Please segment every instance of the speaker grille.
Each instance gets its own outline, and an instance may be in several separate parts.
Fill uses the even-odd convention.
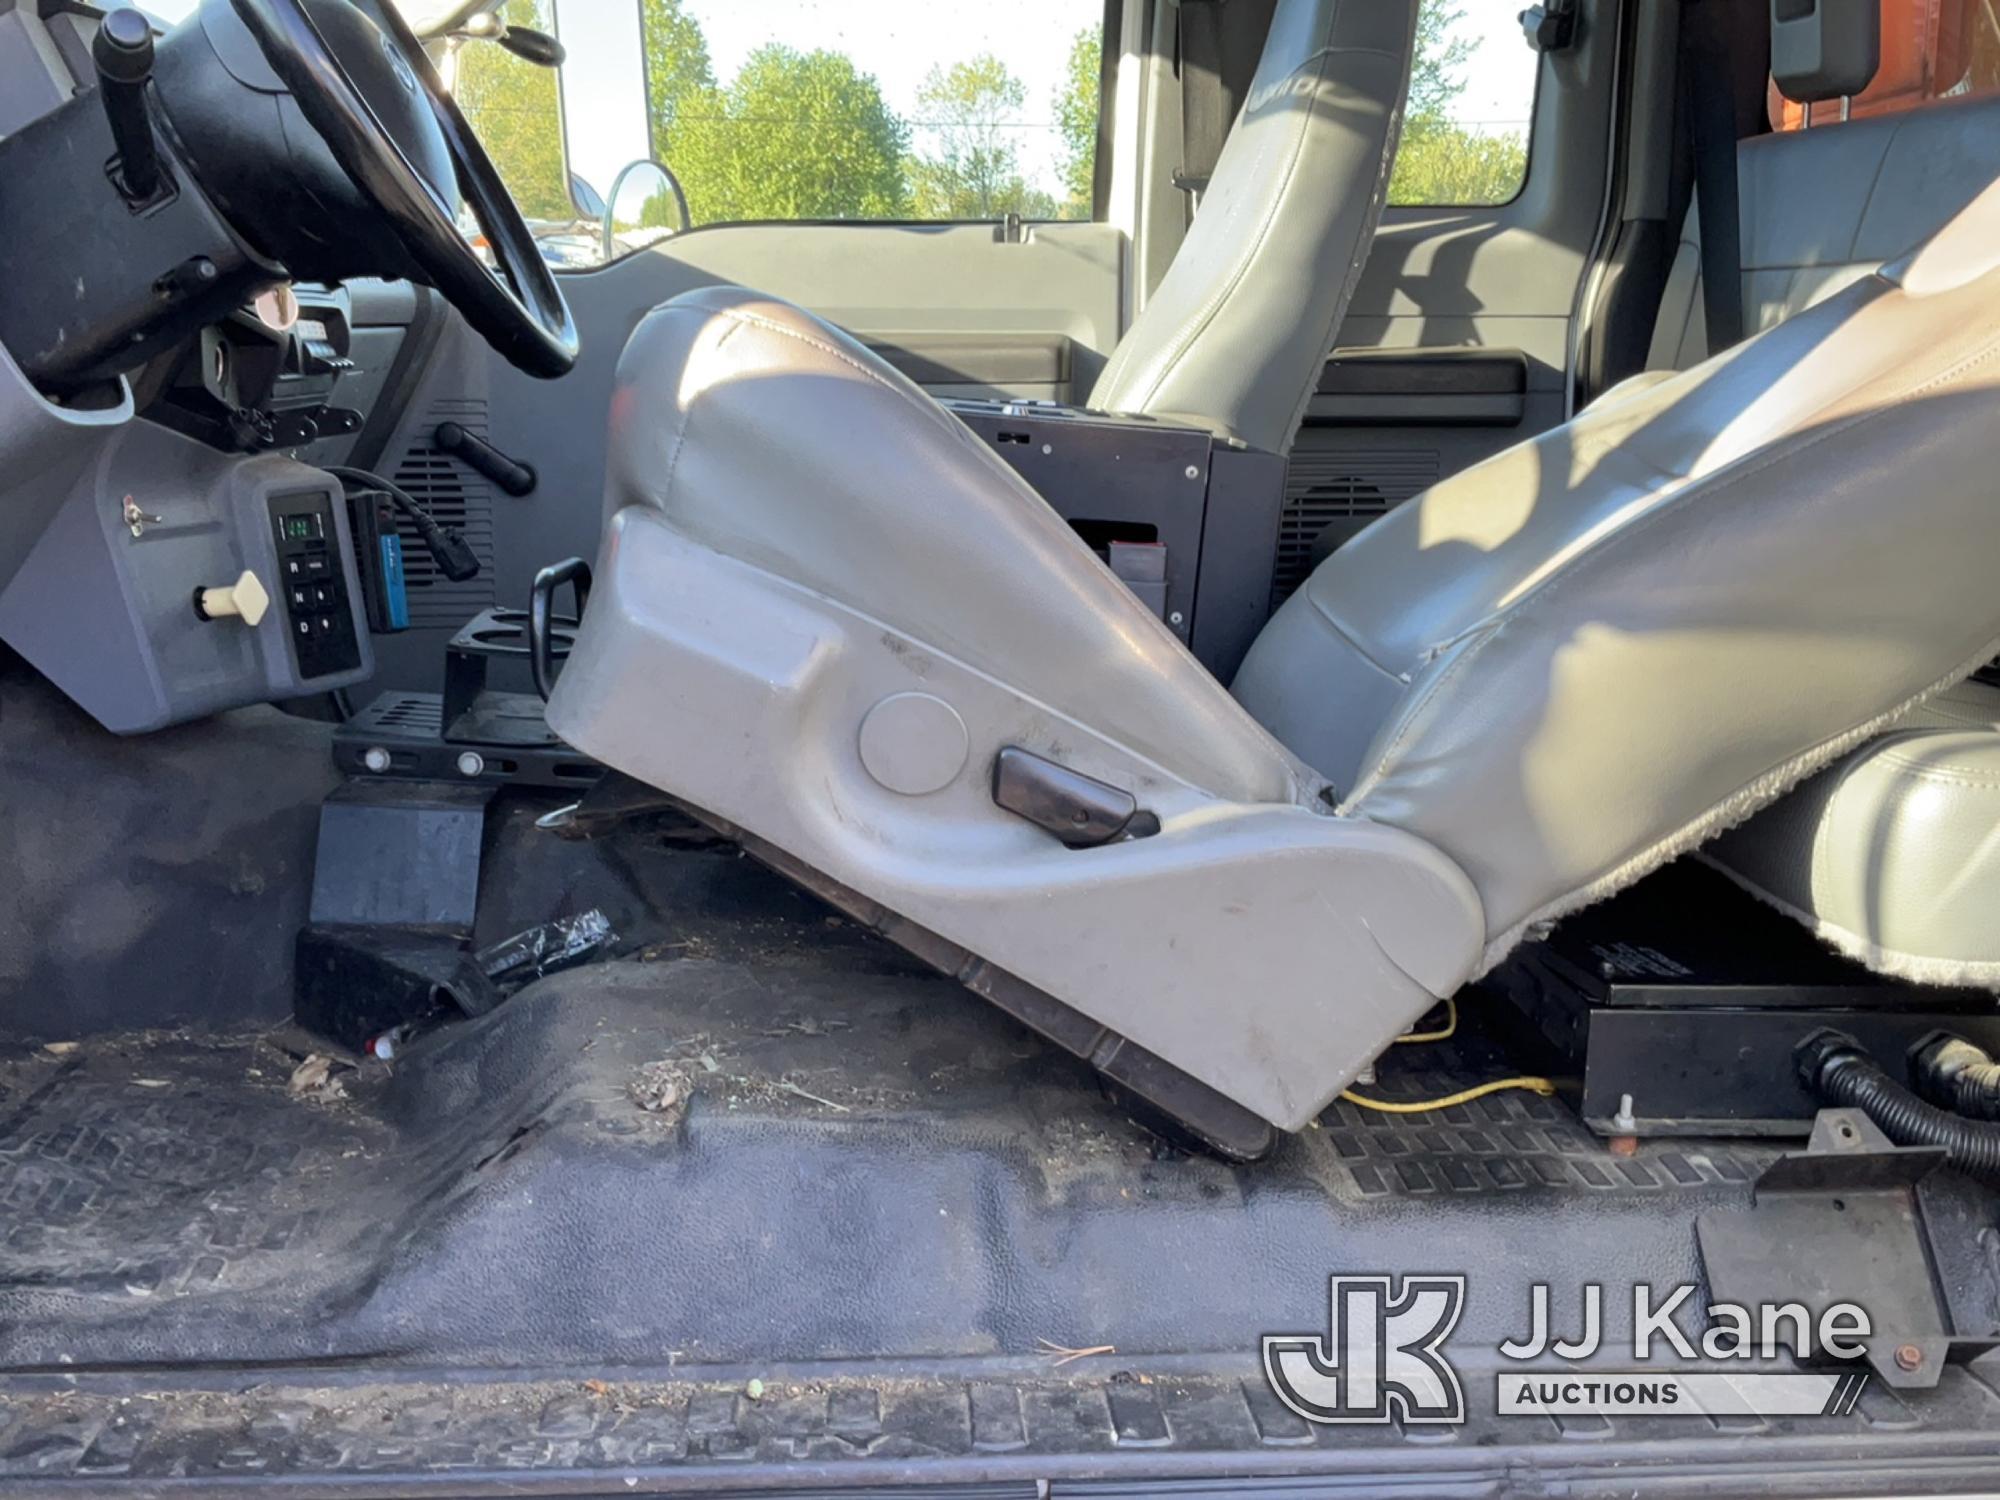
[[[403,539],[405,575],[411,626],[459,628],[474,615],[496,603],[493,537],[493,491],[487,480],[431,445],[430,435],[441,422],[453,421],[482,437],[488,436],[487,406],[483,399],[441,399],[430,406],[416,438],[389,477],[444,525],[461,531],[481,564],[480,575],[466,582],[454,582],[441,575],[412,523],[399,513],[396,524]]]
[[[1296,590],[1311,570],[1313,545],[1331,523],[1374,519],[1437,482],[1440,456],[1436,450],[1369,450],[1329,449],[1295,451],[1290,463],[1272,584],[1273,610]]]

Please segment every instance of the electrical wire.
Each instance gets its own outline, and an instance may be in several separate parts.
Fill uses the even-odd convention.
[[[1341,1099],[1364,1109],[1395,1115],[1419,1114],[1468,1102],[1502,1091],[1522,1090],[1546,1097],[1556,1094],[1555,1084],[1547,1078],[1526,1075],[1507,1078],[1476,1086],[1440,1098],[1408,1102],[1371,1099],[1345,1090],[1339,1095]],[[1445,1018],[1443,1025],[1436,1030],[1406,1032],[1395,1039],[1397,1044],[1413,1044],[1443,1041],[1456,1034],[1459,1015],[1454,997],[1444,1000]]]
[[[347,485],[373,490],[387,495],[393,504],[407,515],[444,576],[454,582],[464,582],[479,575],[480,563],[461,533],[440,523],[430,512],[398,485],[378,474],[362,469],[343,466],[325,466],[324,470]]]
[[[1395,1038],[1395,1044],[1416,1044],[1446,1040],[1455,1035],[1458,1023],[1458,1012],[1454,998],[1448,998],[1443,1002],[1447,1016],[1441,1029],[1426,1032],[1410,1031]]]
[[[1367,1098],[1345,1090],[1338,1096],[1343,1100],[1364,1109],[1392,1115],[1413,1115],[1462,1104],[1503,1091],[1520,1090],[1546,1097],[1555,1095],[1556,1087],[1547,1077],[1519,1076],[1502,1079],[1472,1087],[1444,1097],[1421,1101],[1387,1101]]]

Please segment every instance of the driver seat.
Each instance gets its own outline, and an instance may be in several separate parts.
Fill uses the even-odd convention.
[[[2000,642],[2000,518],[1989,435],[2000,422],[2000,184],[1914,254],[1704,364],[1609,402],[1432,488],[1336,552],[1268,623],[1228,693],[1009,467],[947,411],[855,341],[800,309],[738,288],[703,288],[650,313],[623,353],[611,413],[608,531],[591,606],[548,716],[568,742],[698,810],[762,855],[1184,1118],[1220,1100],[1284,1129],[1300,1129],[1424,1010],[1500,959],[1532,927],[1606,895],[1727,828],[1995,654]]]

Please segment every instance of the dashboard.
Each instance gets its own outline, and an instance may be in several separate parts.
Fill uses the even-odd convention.
[[[109,730],[135,734],[238,706],[320,694],[364,682],[375,672],[367,571],[357,564],[357,501],[326,467],[353,464],[380,449],[395,416],[397,383],[419,367],[441,319],[436,295],[405,281],[356,279],[343,284],[274,284],[266,273],[254,289],[143,345],[123,375],[55,383],[30,378],[24,368],[50,363],[47,340],[0,339],[0,636]],[[23,188],[77,170],[37,137],[68,111],[98,114],[91,52],[97,21],[85,8],[0,3],[0,152],[11,203],[56,201]],[[118,309],[178,292],[132,243],[116,255],[83,241],[67,270],[77,300]],[[154,233],[172,256],[174,228],[146,208],[117,205],[116,235]],[[23,310],[17,287],[12,328],[33,327],[38,309]],[[199,260],[176,262],[169,276],[200,276]],[[71,181],[68,196],[80,199],[103,184]],[[366,545],[383,545],[372,523]]]

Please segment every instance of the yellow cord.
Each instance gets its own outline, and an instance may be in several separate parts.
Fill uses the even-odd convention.
[[[1446,1020],[1441,1029],[1427,1032],[1409,1032],[1401,1035],[1395,1039],[1398,1044],[1425,1043],[1446,1040],[1454,1035],[1458,1025],[1458,1014],[1455,999],[1448,998],[1443,1002],[1446,1009]]]
[[[1344,1090],[1339,1098],[1359,1107],[1377,1112],[1402,1115],[1417,1114],[1461,1104],[1502,1091],[1525,1090],[1545,1097],[1555,1095],[1555,1085],[1545,1077],[1519,1076],[1490,1082],[1443,1097],[1424,1101],[1396,1102],[1366,1098]]]
[[[1545,1097],[1555,1095],[1555,1085],[1545,1077],[1517,1076],[1483,1084],[1440,1098],[1425,1101],[1397,1102],[1370,1099],[1345,1090],[1339,1098],[1362,1108],[1383,1113],[1401,1115],[1418,1114],[1469,1102],[1501,1091],[1526,1090]],[[1448,998],[1444,1002],[1446,1017],[1441,1028],[1434,1031],[1405,1033],[1395,1039],[1398,1044],[1429,1043],[1448,1039],[1455,1034],[1458,1023],[1458,1010],[1454,999]]]

